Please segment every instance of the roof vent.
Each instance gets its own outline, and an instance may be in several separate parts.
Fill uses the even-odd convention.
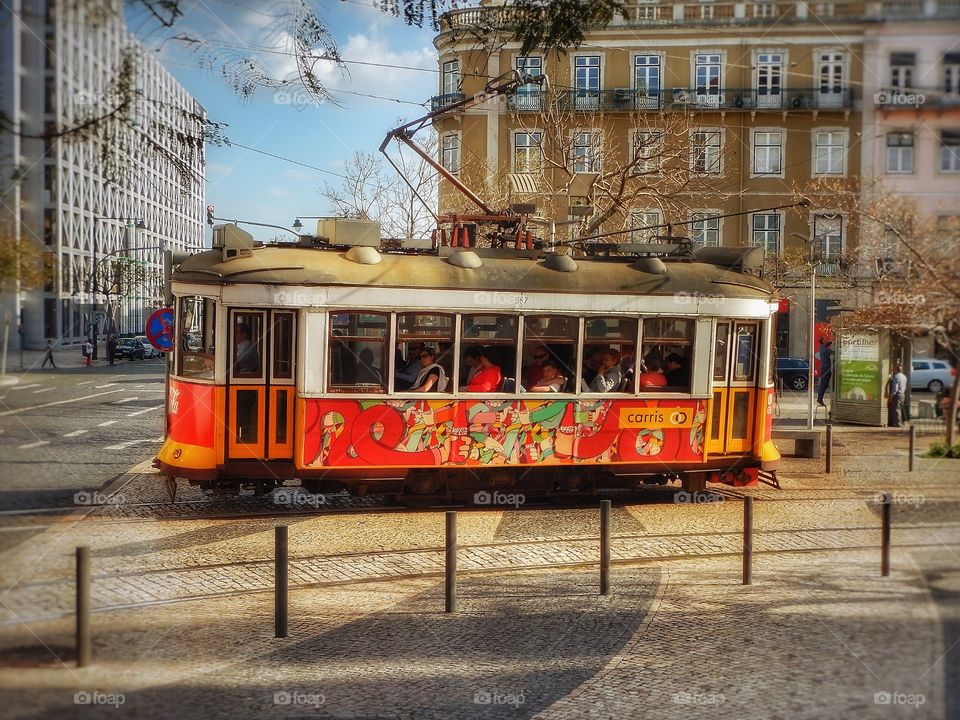
[[[375,265],[380,263],[382,259],[380,254],[376,248],[368,246],[353,246],[345,255],[346,259],[358,264],[367,265]]]
[[[652,257],[645,257],[639,258],[632,264],[634,268],[642,272],[659,275],[666,273],[666,266],[660,258]]]
[[[213,248],[221,250],[224,262],[237,258],[251,256],[254,245],[253,236],[233,224],[216,225],[213,230]]]
[[[480,257],[474,252],[470,250],[459,250],[450,254],[446,259],[449,264],[466,269],[475,269],[481,267],[483,263]]]
[[[577,270],[578,266],[574,259],[570,255],[551,253],[546,256],[544,263],[546,268],[560,272],[573,272]]]

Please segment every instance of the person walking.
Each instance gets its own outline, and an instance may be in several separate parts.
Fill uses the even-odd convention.
[[[895,363],[887,383],[885,394],[887,398],[888,416],[888,427],[903,427],[902,416],[903,408],[907,384],[907,377],[902,371],[902,367],[900,363]]]
[[[110,366],[114,366],[115,362],[115,355],[117,347],[116,337],[110,334],[107,344],[108,362]]]
[[[52,342],[48,339],[44,353],[42,357],[42,362],[41,367],[45,368],[48,361],[55,370],[57,367],[54,359]]]
[[[826,391],[830,385],[832,374],[832,367],[834,351],[831,349],[832,341],[821,339],[820,342],[821,347],[819,352],[820,360],[820,383],[818,395],[818,405],[825,408],[824,398]]]
[[[92,367],[93,351],[93,345],[91,341],[87,340],[84,345],[84,355],[86,359],[85,363],[87,367]]]

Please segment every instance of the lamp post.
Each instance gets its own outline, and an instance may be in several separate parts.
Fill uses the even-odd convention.
[[[109,253],[98,261],[98,244],[96,230],[94,227],[92,247],[92,257],[90,289],[91,293],[91,340],[93,348],[92,359],[98,359],[98,333],[96,317],[96,297],[98,288],[96,280],[99,262],[123,250],[119,250]],[[118,221],[126,223],[138,230],[146,230],[146,226],[142,218],[128,217],[100,217],[94,216],[94,222],[103,221]]]
[[[817,258],[815,252],[816,235],[812,238],[796,233],[791,234],[804,241],[808,247],[808,260],[810,268],[809,328],[809,358],[808,381],[808,403],[807,428],[812,430],[814,426],[815,404],[815,370],[816,348],[816,278]]]

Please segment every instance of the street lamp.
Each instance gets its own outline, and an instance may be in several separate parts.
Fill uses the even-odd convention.
[[[816,307],[816,275],[817,259],[815,251],[818,240],[815,236],[811,238],[795,232],[791,234],[805,242],[808,247],[808,260],[810,267],[809,333],[809,358],[808,381],[808,404],[807,429],[812,430],[814,426],[815,404],[815,389],[814,385],[815,375],[816,341],[815,335]]]
[[[97,272],[99,262],[121,251],[119,250],[109,253],[98,261],[98,245],[96,229],[94,229],[92,247],[92,259],[90,284],[91,296],[91,340],[93,348],[92,359],[98,359],[98,335],[96,318]],[[147,230],[146,226],[142,218],[130,217],[100,217],[94,216],[94,222],[103,221],[117,221],[126,223],[137,230]]]

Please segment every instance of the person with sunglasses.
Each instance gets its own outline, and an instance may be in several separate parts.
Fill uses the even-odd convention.
[[[418,355],[420,370],[410,389],[413,392],[445,392],[447,384],[447,378],[444,370],[441,365],[436,362],[436,351],[426,346]]]
[[[421,341],[413,341],[408,344],[406,360],[404,362],[399,346],[397,350],[397,357],[395,379],[394,384],[397,391],[410,389],[415,381],[420,371],[421,367],[419,356],[421,352],[425,349],[425,344]]]
[[[524,385],[530,387],[537,385],[543,376],[543,365],[550,357],[549,351],[543,346],[538,346],[533,351],[532,356],[533,360],[524,370]]]

